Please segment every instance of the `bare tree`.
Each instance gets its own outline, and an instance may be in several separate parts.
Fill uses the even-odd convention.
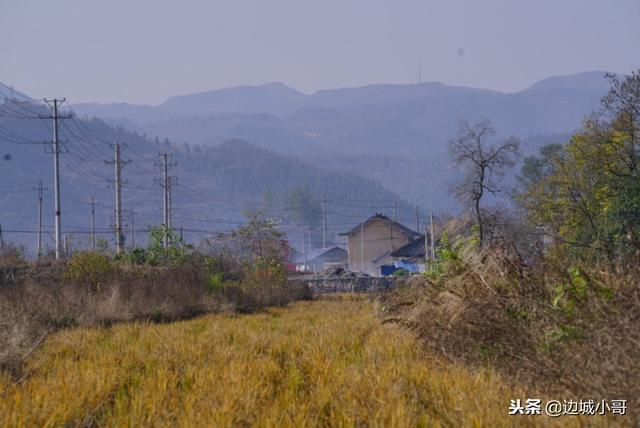
[[[471,126],[466,120],[461,125],[457,135],[449,144],[450,151],[456,166],[464,168],[464,176],[458,183],[455,189],[459,198],[472,206],[477,220],[479,231],[479,243],[482,248],[484,237],[484,221],[480,204],[483,197],[487,194],[496,194],[502,190],[500,182],[504,175],[506,169],[513,166],[519,150],[519,141],[514,137],[510,137],[505,140],[495,144],[490,143],[489,139],[495,136],[495,131],[489,121],[483,121]]]

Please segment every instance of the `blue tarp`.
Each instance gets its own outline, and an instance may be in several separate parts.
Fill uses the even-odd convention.
[[[399,261],[395,261],[393,266],[397,269],[403,269],[411,273],[417,273],[419,272],[419,268],[417,264],[415,263],[403,261]]]
[[[380,267],[381,275],[384,276],[388,276],[392,274],[396,271],[396,267],[393,265],[381,265]]]

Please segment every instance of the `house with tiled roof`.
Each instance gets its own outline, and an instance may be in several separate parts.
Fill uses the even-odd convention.
[[[381,275],[380,267],[391,260],[391,254],[397,250],[415,240],[420,239],[423,235],[382,214],[376,214],[355,226],[350,230],[339,235],[347,237],[348,259],[349,270],[376,276]]]

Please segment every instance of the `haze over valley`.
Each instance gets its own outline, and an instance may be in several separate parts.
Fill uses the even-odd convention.
[[[513,93],[449,86],[434,82],[406,85],[379,85],[321,91],[308,96],[279,83],[238,87],[173,97],[158,105],[71,103],[74,118],[64,123],[61,131],[70,152],[62,157],[66,226],[78,232],[75,238],[86,241],[88,201],[93,196],[102,203],[97,220],[105,234],[112,224],[111,169],[104,162],[112,156],[107,140],[129,144],[130,150],[123,153],[135,163],[125,169],[124,205],[135,210],[141,232],[161,219],[161,192],[155,181],[160,175],[157,152],[173,152],[178,182],[175,199],[176,219],[194,239],[200,231],[225,230],[244,221],[244,211],[259,208],[283,218],[290,193],[303,189],[316,205],[327,192],[331,242],[339,241],[337,234],[358,222],[358,217],[375,210],[393,216],[393,204],[396,200],[396,217],[415,226],[415,206],[419,206],[421,221],[430,211],[440,215],[458,213],[459,207],[449,190],[457,176],[448,159],[447,144],[462,120],[492,120],[501,136],[516,135],[522,140],[524,154],[534,153],[542,144],[566,141],[570,132],[579,127],[584,116],[599,107],[599,100],[608,87],[603,72],[596,71],[541,80],[522,92]],[[4,152],[13,158],[2,171],[7,192],[2,195],[11,211],[4,213],[5,230],[20,230],[33,228],[33,194],[24,183],[48,180],[52,163],[40,145],[20,145],[14,135],[28,135],[30,140],[43,141],[51,138],[48,124],[20,117],[48,113],[30,97],[5,85],[3,95],[9,102],[0,118],[6,141]],[[294,229],[289,231],[300,245],[303,234]],[[17,168],[23,161],[32,168]],[[320,226],[312,220],[316,235]],[[44,205],[52,200],[47,192]],[[285,222],[298,223],[290,217]]]

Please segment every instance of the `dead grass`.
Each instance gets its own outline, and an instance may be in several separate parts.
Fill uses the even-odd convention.
[[[443,275],[437,279],[415,278],[409,288],[399,290],[384,299],[382,308],[387,320],[407,327],[419,336],[428,353],[444,357],[450,361],[474,367],[492,367],[516,384],[528,384],[562,399],[628,399],[630,416],[626,422],[630,424],[640,420],[640,372],[637,361],[640,357],[640,294],[634,277],[613,276],[592,268],[580,267],[581,273],[576,277],[567,274],[566,265],[548,263],[533,267],[525,266],[518,257],[504,250],[477,252],[468,248],[461,252],[459,259],[445,267]],[[563,300],[575,292],[571,301]]]
[[[310,290],[290,286],[284,281],[266,281],[259,286],[243,282],[242,278],[215,290],[207,287],[210,274],[202,260],[195,258],[190,261],[163,267],[135,266],[116,264],[107,259],[101,260],[109,269],[94,269],[87,274],[86,264],[80,264],[82,275],[69,275],[73,270],[71,265],[31,266],[14,284],[0,285],[0,371],[7,371],[15,378],[22,377],[22,362],[25,355],[40,344],[43,337],[57,330],[82,326],[108,326],[116,323],[136,321],[168,322],[185,319],[208,313],[224,311],[252,312],[268,306],[285,305],[294,300],[310,297]]]
[[[298,302],[288,307],[251,315],[211,315],[190,321],[159,325],[141,323],[58,332],[28,360],[29,377],[16,386],[6,377],[0,377],[0,388],[4,388],[0,402],[0,426],[22,427],[85,426],[266,426],[383,426],[388,427],[435,426],[578,426],[586,421],[570,418],[554,420],[543,417],[507,416],[509,399],[528,395],[507,385],[494,372],[484,369],[474,371],[426,356],[410,332],[393,324],[382,325],[374,315],[373,304],[364,300],[334,299],[330,301]],[[594,419],[588,423],[604,424],[604,420]]]

